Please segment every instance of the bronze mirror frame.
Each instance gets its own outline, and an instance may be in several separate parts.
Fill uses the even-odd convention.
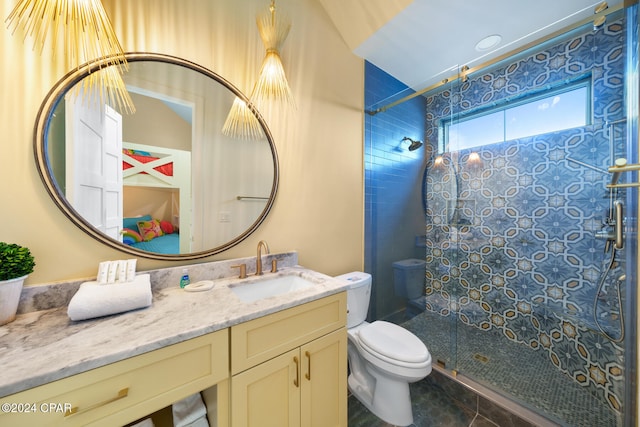
[[[48,135],[51,119],[57,106],[69,90],[84,78],[104,65],[105,61],[99,61],[70,72],[55,84],[45,98],[38,112],[35,124],[33,144],[36,167],[46,190],[57,206],[76,226],[93,238],[110,247],[137,257],[168,261],[178,261],[202,258],[220,253],[240,243],[256,230],[265,219],[273,206],[278,188],[279,174],[278,157],[273,137],[265,121],[256,108],[243,93],[228,81],[214,72],[193,62],[177,57],[158,53],[138,52],[129,52],[124,55],[128,62],[144,61],[169,63],[187,68],[204,75],[225,87],[234,95],[244,101],[254,113],[270,146],[274,170],[272,188],[264,209],[255,221],[243,232],[229,241],[216,247],[196,252],[181,254],[164,254],[140,250],[110,237],[98,230],[78,213],[69,202],[56,182],[48,157]]]

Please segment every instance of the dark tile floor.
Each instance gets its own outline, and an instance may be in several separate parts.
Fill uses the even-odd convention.
[[[429,376],[427,378],[411,385],[412,404],[414,416],[414,423],[411,427],[496,427],[496,425],[458,401],[452,399],[435,384]],[[392,427],[392,425],[382,421],[365,408],[354,396],[349,396],[348,407],[349,419],[348,423],[349,427]]]

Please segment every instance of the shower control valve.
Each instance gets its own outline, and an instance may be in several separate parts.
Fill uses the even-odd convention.
[[[615,234],[612,225],[603,225],[602,229],[596,232],[595,235],[596,238],[602,240],[614,240],[615,238]]]
[[[614,215],[610,216],[604,220],[604,223],[600,231],[595,233],[595,238],[605,240],[605,244],[604,253],[610,252],[612,244],[614,244],[615,249],[619,250],[623,248],[624,244],[624,239],[623,230],[624,224],[623,203],[620,201],[614,201]]]
[[[615,224],[610,224],[607,219],[600,230],[595,233],[595,238],[601,240],[605,240],[605,245],[604,252],[607,253],[610,251],[612,243],[614,242],[616,238],[614,228]]]

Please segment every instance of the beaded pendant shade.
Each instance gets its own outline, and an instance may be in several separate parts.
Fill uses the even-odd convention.
[[[257,16],[256,23],[262,40],[266,50],[266,54],[261,67],[258,79],[252,93],[251,99],[259,106],[263,105],[267,101],[282,101],[291,106],[295,104],[284,70],[279,52],[280,47],[286,39],[289,33],[291,26],[290,20],[284,16],[276,16],[275,0],[272,0],[269,9]]]
[[[259,108],[264,108],[270,100],[283,102],[288,106],[295,107],[295,102],[289,86],[279,52],[280,47],[286,39],[292,25],[288,18],[276,15],[275,0],[272,0],[269,8],[257,16],[256,22],[260,36],[266,49],[266,53],[262,63],[258,78],[252,90],[250,97],[251,102]],[[259,139],[262,135],[262,131],[256,118],[248,106],[237,97],[223,127],[223,133],[229,136],[242,139]]]
[[[12,34],[20,27],[24,28],[25,38],[34,37],[34,49],[39,48],[40,54],[48,37],[52,40],[54,56],[59,49],[57,45],[61,36],[64,46],[64,56],[68,70],[77,70],[84,64],[98,66],[88,79],[83,80],[81,88],[85,93],[98,94],[100,99],[88,99],[107,103],[123,112],[132,113],[136,110],[132,100],[126,89],[121,73],[129,68],[123,50],[116,36],[109,19],[100,0],[20,0],[5,21]]]
[[[222,131],[225,135],[240,139],[256,140],[263,138],[263,132],[260,124],[254,113],[242,99],[235,97],[232,107],[224,123]]]

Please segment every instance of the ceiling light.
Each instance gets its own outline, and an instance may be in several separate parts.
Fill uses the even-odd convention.
[[[502,40],[502,36],[498,35],[499,34],[495,34],[486,37],[481,40],[474,46],[477,51],[485,51],[493,48],[497,46]]]

